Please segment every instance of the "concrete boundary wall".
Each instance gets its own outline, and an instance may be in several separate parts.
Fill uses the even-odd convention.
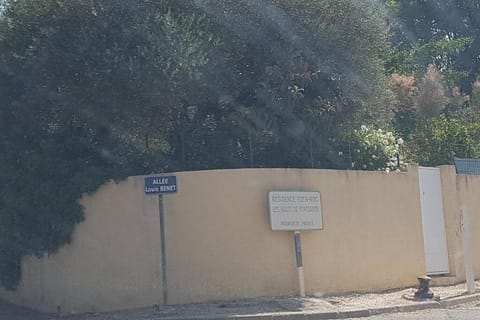
[[[254,169],[220,170],[176,173],[179,192],[164,196],[166,243],[166,274],[168,281],[168,304],[175,304],[267,296],[296,294],[298,290],[294,251],[293,232],[270,231],[267,194],[271,190],[320,191],[322,201],[324,230],[302,232],[305,277],[307,294],[382,290],[416,285],[416,277],[425,274],[425,267],[417,168],[412,167],[405,173],[398,173],[297,169]],[[84,197],[80,200],[85,209],[87,219],[76,227],[71,244],[63,247],[55,254],[41,258],[25,257],[22,264],[23,279],[15,292],[0,291],[0,297],[19,304],[46,311],[79,312],[102,311],[159,305],[163,303],[160,245],[159,206],[158,196],[144,195],[144,176],[137,176],[116,184],[112,182],[103,186],[93,195]],[[450,264],[454,281],[462,280],[462,246],[459,225],[459,205],[469,205],[475,252],[480,248],[480,216],[480,177],[457,177],[453,167],[441,167]],[[480,275],[480,253],[475,253],[474,259],[476,273]]]

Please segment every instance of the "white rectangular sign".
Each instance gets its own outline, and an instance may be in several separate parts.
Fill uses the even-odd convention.
[[[271,229],[275,231],[289,231],[312,230],[318,230],[323,229],[323,224],[320,192],[272,191],[269,194],[269,202]]]

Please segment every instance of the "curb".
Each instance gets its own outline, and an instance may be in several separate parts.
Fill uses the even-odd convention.
[[[450,298],[440,301],[436,301],[405,305],[386,307],[367,309],[351,310],[347,311],[333,312],[305,313],[293,312],[273,313],[250,315],[228,315],[222,316],[218,315],[214,316],[198,316],[194,318],[182,318],[174,317],[160,318],[163,320],[174,320],[187,319],[206,320],[291,320],[306,320],[331,319],[360,318],[391,313],[404,312],[412,312],[430,309],[434,309],[445,308],[461,304],[472,302],[480,299],[480,293],[476,293],[474,294]]]
[[[436,302],[429,302],[425,303],[408,305],[400,306],[398,308],[398,312],[411,312],[423,310],[430,309],[442,308],[442,305],[438,302],[434,301]]]
[[[444,300],[445,301],[440,301],[440,304],[444,307],[449,307],[460,304],[472,302],[476,300],[480,300],[480,293],[473,293],[475,294],[471,294],[463,296],[456,297]]]

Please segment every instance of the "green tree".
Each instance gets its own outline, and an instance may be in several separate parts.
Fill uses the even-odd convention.
[[[345,167],[332,140],[345,128],[363,120],[376,121],[385,116],[389,98],[382,58],[388,47],[388,30],[383,9],[370,0],[322,1],[302,0],[152,1],[8,0],[0,16],[0,142],[2,167],[0,175],[5,183],[0,186],[0,282],[13,289],[20,278],[20,256],[53,252],[69,240],[74,226],[83,219],[82,209],[77,201],[85,192],[92,192],[109,179],[118,179],[128,175],[164,171],[242,167]]]
[[[208,24],[202,16],[171,10],[167,2],[95,1],[42,1],[23,0],[8,2],[0,18],[0,92],[2,104],[0,110],[0,153],[2,183],[0,190],[0,282],[8,288],[15,288],[20,276],[20,256],[52,252],[69,241],[74,226],[84,218],[78,200],[84,193],[93,192],[107,180],[169,168],[168,147],[164,137],[173,127],[172,116],[185,100],[190,99],[200,85],[201,69],[207,63],[210,48],[216,45],[206,30]]]
[[[441,115],[435,118],[424,120],[417,128],[413,136],[410,148],[411,156],[418,164],[426,166],[433,166],[449,164],[453,164],[453,157],[480,157],[480,148],[478,142],[480,139],[480,120],[474,111],[469,110],[460,112],[454,115]]]
[[[478,57],[478,53],[480,46],[480,8],[477,0],[434,0],[430,1],[418,0],[389,0],[390,5],[393,9],[391,22],[393,33],[393,42],[397,49],[391,52],[390,59],[387,68],[398,73],[424,72],[429,64],[433,63],[446,78],[447,82],[450,86],[460,86],[463,91],[470,92],[472,84],[480,72],[480,61]]]
[[[226,137],[232,136],[228,132],[233,132],[238,136],[228,140],[239,147],[238,152],[253,154],[252,158],[244,157],[245,165],[276,167],[336,167],[338,159],[329,140],[341,127],[359,118],[379,119],[384,115],[388,100],[385,88],[382,54],[388,46],[388,30],[382,9],[369,1],[344,1],[340,3],[332,0],[314,1],[243,1],[209,1],[201,2],[201,9],[222,27],[220,29],[229,60],[221,77],[222,83],[215,88],[221,93],[220,100],[227,102],[221,107],[231,111],[223,119],[233,122],[236,129],[221,133]]]

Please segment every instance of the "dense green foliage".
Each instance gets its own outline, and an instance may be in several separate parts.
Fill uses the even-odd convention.
[[[15,288],[20,278],[20,258],[26,255],[51,253],[70,240],[73,229],[84,218],[78,199],[112,179],[117,180],[129,175],[168,171],[252,167],[297,167],[400,170],[409,162],[430,165],[451,163],[453,156],[479,156],[480,120],[476,114],[480,105],[479,59],[480,9],[474,0],[422,1],[387,0],[383,5],[371,0],[181,0],[139,1],[119,0],[6,0],[0,10],[0,164],[0,283],[7,288]]]
[[[421,122],[413,136],[414,138],[411,144],[411,157],[417,162],[427,166],[433,166],[441,164],[448,164],[452,162],[453,157],[467,157],[480,158],[480,120],[475,111],[470,110],[454,115],[447,116],[443,114],[435,118],[426,120]]]
[[[392,25],[393,41],[395,45],[398,58],[407,62],[411,71],[412,63],[425,70],[429,63],[435,63],[438,69],[447,74],[451,74],[451,80],[468,92],[480,72],[480,3],[476,0],[388,0],[392,9]]]
[[[404,142],[402,138],[396,137],[392,131],[387,131],[371,126],[362,125],[359,129],[347,130],[338,137],[340,144],[338,145],[339,155],[351,164],[351,169],[358,170],[384,170],[388,172],[393,171],[401,170],[405,169],[407,156],[404,146]]]
[[[207,60],[205,47],[210,43],[201,18],[179,14],[175,16],[162,6],[136,5],[129,1],[85,3],[81,1],[15,1],[6,8],[0,26],[0,91],[2,104],[0,111],[0,155],[2,184],[0,190],[0,280],[8,288],[14,288],[20,276],[20,257],[27,254],[41,254],[55,251],[60,245],[69,242],[74,225],[83,219],[82,209],[77,201],[84,193],[93,192],[106,181],[131,175],[163,170],[169,164],[161,152],[164,143],[158,139],[167,117],[173,110],[168,106],[182,96],[174,91],[195,90],[184,79],[194,79],[198,70]]]
[[[169,144],[173,149],[172,157],[178,169],[196,169],[242,167],[256,166],[261,167],[338,167],[338,160],[329,140],[346,120],[382,113],[388,96],[385,91],[385,78],[381,54],[388,45],[386,24],[380,12],[363,1],[345,1],[341,6],[334,0],[317,1],[222,1],[202,1],[199,9],[216,24],[212,30],[221,43],[205,70],[208,99],[207,103],[193,102],[190,110],[194,110],[190,116],[182,115],[168,139]]]

